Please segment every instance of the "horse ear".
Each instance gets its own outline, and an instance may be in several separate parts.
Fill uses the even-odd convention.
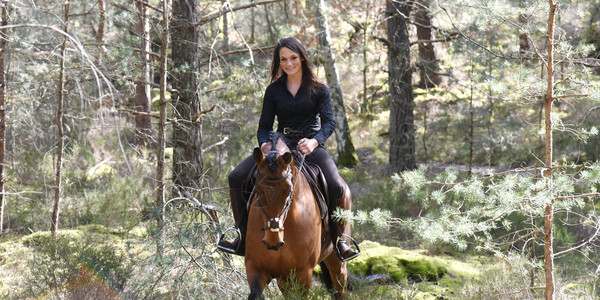
[[[263,154],[260,148],[256,147],[253,152],[253,157],[255,161],[257,164],[261,162],[263,158]]]
[[[286,165],[290,164],[290,163],[292,160],[292,154],[289,152],[285,152],[282,157],[283,160]]]

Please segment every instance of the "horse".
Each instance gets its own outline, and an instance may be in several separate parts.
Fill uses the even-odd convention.
[[[276,279],[279,288],[284,296],[290,293],[290,285],[294,279],[305,293],[311,287],[313,270],[320,262],[324,273],[328,271],[332,283],[335,290],[334,294],[337,300],[344,297],[347,274],[346,263],[339,260],[326,225],[322,222],[318,205],[307,179],[299,169],[304,165],[295,161],[290,150],[280,136],[275,136],[271,151],[264,153],[258,148],[254,148],[253,157],[258,167],[254,173],[255,186],[248,204],[248,222],[246,238],[245,264],[248,284],[251,292],[248,299],[264,299],[263,290],[272,279]],[[344,181],[344,196],[338,201],[337,206],[346,210],[351,210],[351,195],[347,185]],[[350,225],[345,223],[343,233],[350,236]]]

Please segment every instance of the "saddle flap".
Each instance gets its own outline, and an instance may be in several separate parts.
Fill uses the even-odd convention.
[[[324,175],[321,170],[319,166],[313,163],[304,162],[305,166],[302,170],[314,194],[321,213],[321,219],[323,220],[324,224],[328,224],[328,205],[327,205],[329,198],[327,184]]]

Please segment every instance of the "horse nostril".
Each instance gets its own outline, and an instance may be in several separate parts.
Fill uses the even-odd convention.
[[[275,246],[275,250],[277,250],[284,245],[285,245],[285,242],[281,242],[279,243]]]
[[[276,251],[284,245],[285,245],[285,242],[280,242],[276,245],[275,246],[271,246],[267,241],[263,240],[262,241],[266,246],[268,250],[271,250]]]

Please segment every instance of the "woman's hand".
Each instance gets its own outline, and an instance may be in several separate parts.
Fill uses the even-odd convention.
[[[315,139],[314,138],[310,139],[304,138],[298,142],[298,151],[299,151],[304,154],[307,155],[311,154],[314,149],[319,146],[319,142]]]
[[[266,143],[262,143],[260,147],[260,148],[263,153],[267,153],[271,150],[272,146],[272,142],[268,142]]]

